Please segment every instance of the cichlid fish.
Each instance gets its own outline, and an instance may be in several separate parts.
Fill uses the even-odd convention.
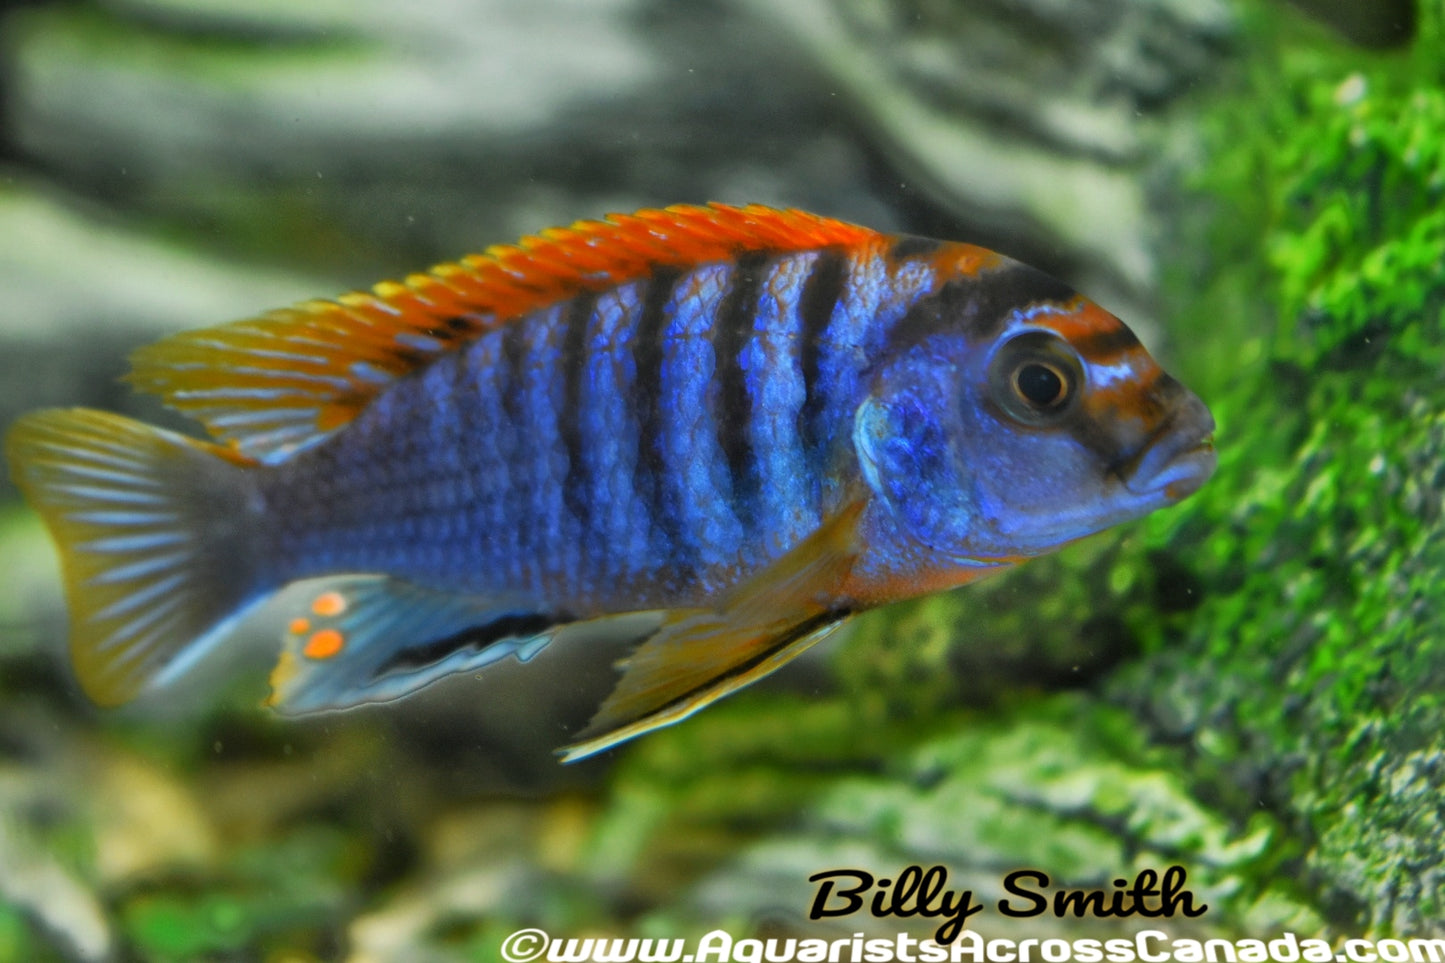
[[[397,698],[443,677],[513,656],[526,661],[566,626],[583,634],[629,612],[642,634],[616,688],[564,758],[574,760],[680,718],[784,665],[859,610],[957,586],[1185,498],[1213,472],[1212,417],[1198,398],[1161,369],[1119,320],[1047,275],[980,247],[877,232],[798,211],[716,205],[671,207],[560,228],[392,283],[166,339],[134,353],[130,383],[200,421],[216,440],[199,441],[96,410],[45,410],[20,418],[6,440],[12,474],[59,544],[72,622],[71,652],[81,685],[97,702],[111,706],[168,683],[194,664],[246,612],[292,581],[325,578],[290,623],[269,701],[283,712],[304,713]]]

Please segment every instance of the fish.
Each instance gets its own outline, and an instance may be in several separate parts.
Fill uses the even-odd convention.
[[[203,425],[205,441],[95,409],[48,409],[22,415],[4,443],[12,476],[57,543],[71,623],[70,654],[81,689],[108,707],[159,691],[191,669],[258,605],[297,581],[309,587],[288,619],[267,702],[281,713],[300,715],[398,699],[442,678],[512,658],[525,662],[562,634],[580,644],[626,625],[632,647],[614,689],[560,757],[573,762],[680,719],[776,670],[865,610],[963,585],[1184,499],[1215,469],[1214,422],[1202,400],[1160,367],[1122,321],[1051,276],[981,246],[876,231],[798,210],[711,203],[644,210],[556,228],[375,287],[165,338],[132,353],[128,383]]]

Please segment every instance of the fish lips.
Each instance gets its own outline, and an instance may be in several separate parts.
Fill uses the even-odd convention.
[[[1162,495],[1171,503],[1182,499],[1198,490],[1214,471],[1218,459],[1213,444],[1214,420],[1207,408],[1196,398],[1190,398],[1138,453],[1121,466],[1119,474],[1127,490],[1138,496]]]

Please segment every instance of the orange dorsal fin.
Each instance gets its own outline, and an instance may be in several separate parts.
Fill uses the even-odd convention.
[[[395,281],[326,301],[314,300],[220,327],[184,332],[134,352],[129,382],[137,389],[160,395],[168,406],[200,420],[216,439],[232,443],[248,455],[275,462],[346,424],[394,381],[505,323],[588,290],[601,290],[648,275],[661,266],[686,267],[727,260],[749,250],[795,251],[860,243],[879,236],[873,230],[799,211],[715,205],[681,205],[557,228]]]

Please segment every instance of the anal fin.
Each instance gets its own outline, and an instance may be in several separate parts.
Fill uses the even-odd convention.
[[[570,617],[484,597],[441,592],[382,575],[352,575],[332,578],[316,584],[306,598],[305,608],[290,620],[281,657],[271,675],[272,694],[266,702],[284,714],[305,714],[397,699],[454,673],[477,670],[512,655],[525,662],[536,654]]]
[[[671,613],[661,628],[626,660],[624,676],[575,743],[559,751],[563,762],[577,761],[656,728],[678,722],[707,705],[775,671],[838,628],[851,613],[838,594],[858,555],[856,529],[862,503],[844,509],[783,557],[733,590],[720,610],[688,610]]]

